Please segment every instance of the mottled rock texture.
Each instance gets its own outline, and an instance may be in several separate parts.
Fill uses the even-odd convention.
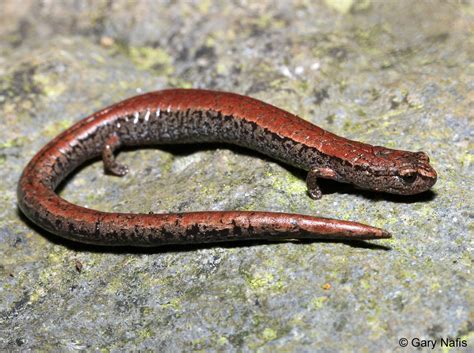
[[[398,352],[413,351],[415,347],[399,348],[399,338],[461,338],[474,350],[472,249],[473,227],[473,110],[474,6],[472,1],[349,0],[335,1],[104,1],[26,1],[4,0],[0,3],[0,334],[0,351],[127,351],[131,349],[169,351]],[[18,213],[15,188],[23,167],[43,145],[66,127],[100,108],[135,94],[168,87],[210,88],[248,94],[295,113],[337,134],[383,146],[428,152],[440,177],[431,194],[416,197],[395,197],[363,193],[343,185],[327,184],[323,200],[312,201],[306,193],[303,173],[244,150],[220,146],[187,146],[127,151],[118,156],[132,171],[124,178],[104,176],[100,161],[80,169],[61,189],[61,195],[75,203],[102,210],[144,212],[235,209],[284,211],[354,220],[382,227],[395,234],[393,239],[376,243],[252,243],[142,250],[87,247],[59,239],[31,225]],[[434,351],[443,351],[439,342]]]

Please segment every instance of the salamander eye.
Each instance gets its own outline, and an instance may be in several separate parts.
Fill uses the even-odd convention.
[[[417,178],[417,173],[415,172],[411,172],[413,173],[408,173],[400,176],[404,183],[410,184],[414,183]]]

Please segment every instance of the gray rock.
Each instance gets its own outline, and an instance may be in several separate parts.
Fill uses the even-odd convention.
[[[132,350],[185,351],[393,352],[403,337],[413,352],[412,338],[439,340],[435,350],[442,351],[440,338],[459,338],[474,348],[473,323],[472,231],[473,195],[472,143],[473,139],[472,60],[473,2],[351,1],[314,3],[305,1],[214,2],[95,2],[88,5],[77,1],[47,2],[5,0],[0,11],[0,191],[0,351],[128,351]],[[99,160],[82,168],[61,188],[61,195],[72,202],[107,211],[145,212],[236,209],[286,211],[358,221],[385,228],[395,234],[393,239],[376,243],[293,242],[232,244],[140,250],[90,247],[65,241],[34,227],[21,216],[16,205],[16,183],[26,162],[49,140],[76,121],[102,107],[135,94],[167,87],[196,87],[226,90],[251,95],[297,114],[339,135],[389,147],[428,152],[440,177],[431,195],[406,198],[362,193],[339,184],[319,201],[310,200],[305,191],[304,174],[251,152],[226,146],[185,146],[122,152],[119,157],[132,170],[124,179],[104,175]]]

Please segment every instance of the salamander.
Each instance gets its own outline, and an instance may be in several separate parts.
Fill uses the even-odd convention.
[[[211,142],[228,143],[255,150],[276,160],[308,171],[306,180],[309,196],[317,200],[323,196],[317,182],[322,178],[352,184],[359,188],[402,195],[411,195],[426,191],[436,183],[437,176],[426,153],[397,150],[350,140],[336,135],[288,112],[253,98],[233,93],[194,89],[169,89],[149,93],[130,98],[99,111],[80,121],[56,137],[39,151],[26,166],[20,178],[17,191],[19,208],[32,221],[49,232],[78,242],[114,246],[154,246],[170,244],[207,243],[240,240],[309,239],[329,239],[360,240],[390,238],[390,232],[359,223],[290,213],[241,211],[217,211],[147,214],[101,212],[70,203],[57,195],[54,190],[70,173],[87,161],[101,156],[107,173],[119,176],[125,176],[129,168],[116,160],[115,153],[124,146],[138,146]]]

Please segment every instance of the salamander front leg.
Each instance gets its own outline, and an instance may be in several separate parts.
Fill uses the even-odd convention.
[[[328,168],[324,168],[314,167],[309,171],[307,175],[306,182],[309,194],[311,198],[315,199],[319,199],[322,197],[322,193],[318,185],[317,179],[320,178],[331,179],[335,179],[336,175],[332,169]]]
[[[118,176],[125,176],[128,172],[128,166],[124,165],[117,162],[114,153],[121,145],[120,138],[115,134],[108,137],[103,148],[102,153],[102,157],[104,165],[104,169],[106,173]]]

